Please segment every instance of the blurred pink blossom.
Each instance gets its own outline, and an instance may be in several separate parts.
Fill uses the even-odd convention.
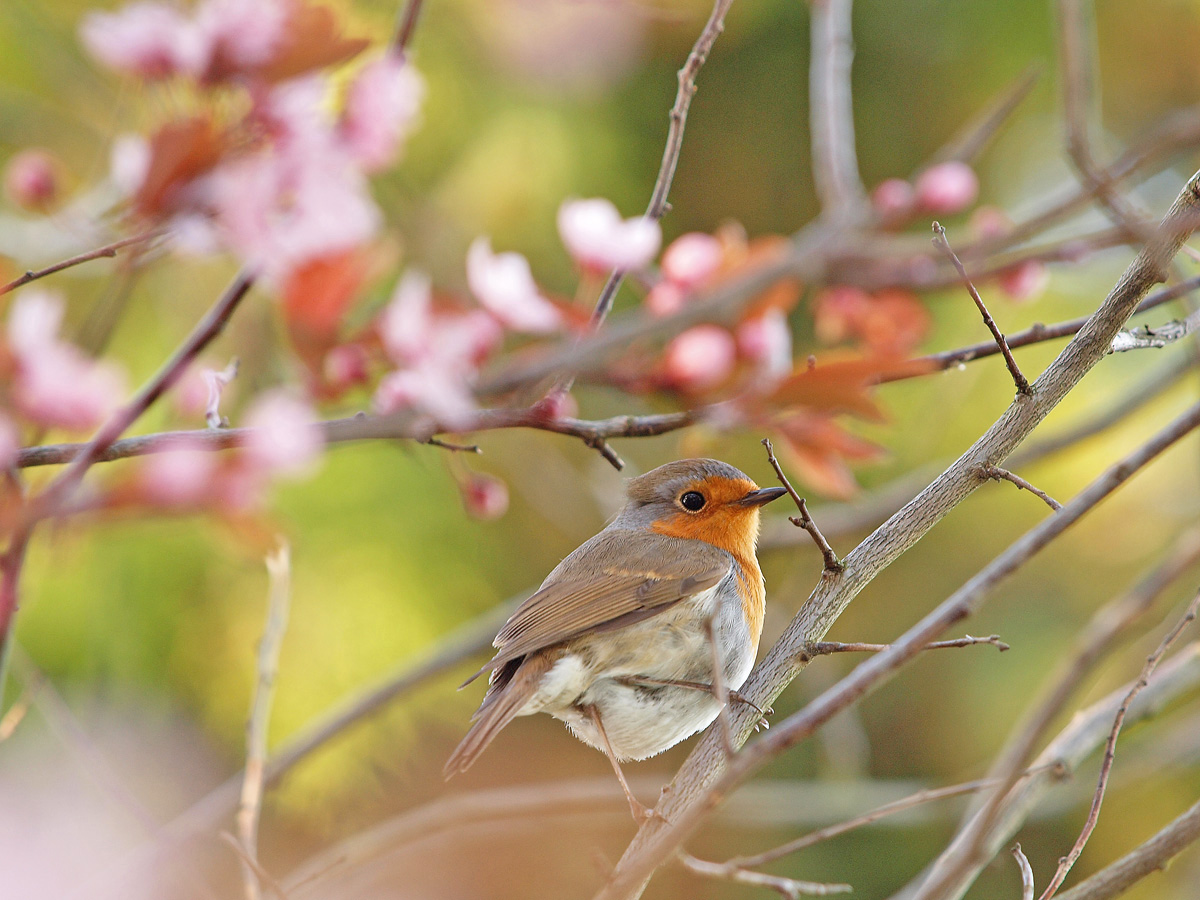
[[[369,362],[366,350],[359,344],[344,344],[332,348],[326,355],[323,361],[323,375],[330,386],[337,390],[345,390],[355,385],[367,383],[369,376]]]
[[[1011,218],[1002,210],[994,206],[987,205],[978,207],[971,215],[969,225],[971,232],[977,237],[983,239],[990,239],[1000,237],[1011,231],[1013,224]]]
[[[1039,260],[1027,260],[1004,270],[998,275],[997,282],[1000,288],[1013,300],[1019,302],[1030,302],[1040,297],[1049,284],[1050,275],[1047,266]]]
[[[586,268],[601,270],[613,269],[623,271],[642,269],[653,260],[661,244],[661,228],[657,222],[643,216],[623,220],[614,205],[605,198],[565,201],[558,211],[558,229],[565,246],[577,263]]]
[[[196,26],[204,45],[205,55],[204,74],[219,74],[228,69],[239,70],[265,63],[280,43],[292,4],[287,0],[206,0],[195,9]]]
[[[352,156],[367,173],[383,169],[395,161],[404,139],[414,126],[425,91],[424,82],[414,68],[402,58],[389,54],[364,66],[350,85],[338,131]]]
[[[297,477],[309,473],[314,467],[322,452],[324,442],[320,432],[315,426],[316,416],[310,405],[282,391],[271,391],[256,398],[244,417],[244,425],[249,431],[244,443],[246,457],[253,467],[275,475]]]
[[[32,148],[16,153],[7,163],[4,173],[4,188],[11,202],[18,207],[30,211],[46,211],[58,198],[60,191],[57,162],[51,154],[44,150]]]
[[[381,380],[374,396],[374,407],[381,415],[408,409],[420,410],[433,417],[441,427],[452,428],[468,426],[477,407],[466,379],[461,372],[440,366],[431,361],[425,361],[415,367],[391,372]]]
[[[889,178],[880,183],[871,194],[871,203],[878,215],[886,221],[904,218],[912,211],[916,200],[916,195],[913,187],[907,180],[899,178]]]
[[[736,341],[741,355],[756,365],[761,373],[769,378],[781,377],[792,370],[792,338],[786,316],[780,309],[769,309],[760,315],[743,321],[736,330]]]
[[[110,156],[110,179],[123,198],[132,197],[144,182],[147,174],[150,162],[150,148],[146,140],[139,135],[121,135],[114,140]]]
[[[687,297],[685,290],[675,283],[664,279],[658,283],[650,290],[645,299],[645,304],[649,312],[656,317],[665,317],[676,313],[685,306]]]
[[[17,372],[13,393],[16,404],[22,413],[32,421],[47,427],[59,427],[74,431],[94,429],[114,411],[125,394],[125,380],[120,370],[111,363],[91,360],[73,346],[59,340],[57,334],[63,311],[62,298],[45,291],[30,289],[21,294],[13,304],[8,320],[8,342],[17,362]]]
[[[663,276],[678,286],[689,289],[701,284],[715,274],[723,261],[723,249],[720,241],[714,236],[699,231],[682,235],[671,243],[663,253],[660,265]]]
[[[509,505],[509,494],[505,482],[493,476],[482,473],[471,473],[460,486],[464,507],[469,515],[477,519],[487,521],[496,519],[504,515]]]
[[[919,175],[915,187],[917,205],[926,212],[938,214],[952,214],[964,210],[976,200],[979,190],[979,181],[974,171],[968,164],[958,161],[949,161],[931,166]]]
[[[668,344],[664,353],[664,374],[669,384],[681,390],[697,393],[710,389],[722,383],[732,374],[736,363],[737,349],[734,338],[727,330],[715,325],[707,324],[693,327],[678,335]]]
[[[214,494],[214,480],[218,466],[214,453],[195,448],[182,447],[161,453],[149,455],[142,464],[139,474],[139,481],[145,501],[167,507],[193,507],[201,505]]]
[[[518,331],[537,333],[551,332],[562,327],[564,323],[562,315],[555,306],[542,296],[532,275],[528,261],[520,254],[512,252],[494,254],[488,239],[480,236],[470,246],[467,257],[467,278],[471,291],[481,303],[506,326]]]
[[[428,333],[431,323],[431,282],[426,274],[409,269],[400,279],[389,303],[382,312],[379,319],[379,334],[389,357],[398,365],[418,360],[428,348]]]
[[[198,75],[207,63],[208,49],[205,37],[194,22],[173,6],[157,2],[136,2],[113,13],[91,12],[84,17],[80,30],[81,39],[92,56],[110,68],[149,79],[159,79],[178,74]]]

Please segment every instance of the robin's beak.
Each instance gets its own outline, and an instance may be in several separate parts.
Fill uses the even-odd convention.
[[[736,502],[738,506],[749,507],[758,507],[766,504],[782,496],[788,492],[785,487],[772,487],[752,491]]]

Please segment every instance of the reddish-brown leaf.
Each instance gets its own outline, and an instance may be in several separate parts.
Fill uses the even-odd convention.
[[[369,46],[370,40],[363,38],[348,38],[343,35],[341,24],[333,10],[325,6],[296,1],[293,5],[282,39],[272,56],[249,73],[269,81],[282,81],[312,70],[345,62]]]
[[[861,358],[837,359],[821,362],[802,369],[798,368],[763,399],[767,405],[780,408],[799,407],[828,412],[849,412],[871,420],[883,420],[882,412],[868,393],[884,376],[913,375],[932,370],[929,363],[890,356],[874,356]]]
[[[281,292],[282,306],[289,334],[301,358],[318,373],[326,353],[337,344],[344,317],[367,280],[376,271],[372,254],[360,248],[353,249],[313,259],[293,270],[285,282]]]
[[[802,414],[779,421],[775,427],[782,440],[781,450],[801,481],[813,489],[827,496],[844,499],[857,492],[858,486],[848,464],[849,460],[875,460],[885,453],[876,445],[851,434],[827,416]]]
[[[168,123],[159,128],[150,139],[149,160],[145,177],[133,199],[134,210],[140,215],[149,218],[156,218],[170,212],[177,192],[180,187],[216,165],[226,148],[226,137],[209,117],[201,115]]]

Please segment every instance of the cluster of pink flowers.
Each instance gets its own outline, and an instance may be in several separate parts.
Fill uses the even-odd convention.
[[[337,115],[328,111],[335,87],[323,68],[358,55],[367,43],[341,38],[330,10],[299,0],[203,0],[189,15],[167,4],[141,1],[114,13],[93,13],[84,20],[81,36],[94,58],[114,69],[150,81],[181,79],[204,97],[215,88],[237,85],[250,99],[247,113],[237,121],[225,122],[211,109],[164,124],[147,139],[135,135],[116,142],[112,180],[128,194],[135,212],[145,218],[170,220],[179,242],[194,251],[230,250],[275,283],[311,259],[361,245],[376,234],[383,219],[370,194],[367,176],[392,164],[417,117],[424,89],[420,75],[401,57],[388,53],[363,63],[347,86]]]
[[[0,412],[0,446],[4,462],[11,462],[16,431],[11,415],[42,428],[62,428],[75,433],[94,429],[114,411],[125,395],[126,381],[124,373],[113,363],[91,359],[75,346],[59,337],[64,308],[64,301],[59,295],[35,287],[22,290],[13,302],[8,316],[6,340],[11,371],[5,380],[9,387],[10,413]]]

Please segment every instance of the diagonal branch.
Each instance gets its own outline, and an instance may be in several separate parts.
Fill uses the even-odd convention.
[[[27,271],[16,279],[0,287],[0,296],[8,293],[36,280],[78,265],[98,259],[115,257],[120,250],[148,242],[160,236],[164,233],[160,228],[122,239],[96,249],[82,253],[42,269]]]

